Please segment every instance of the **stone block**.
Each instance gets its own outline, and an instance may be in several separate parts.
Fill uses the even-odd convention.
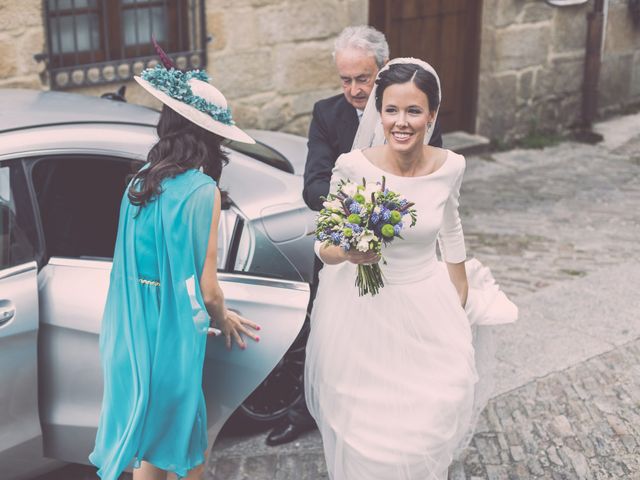
[[[495,70],[495,63],[496,59],[495,50],[495,44],[496,30],[492,27],[485,25],[483,25],[481,33],[480,54],[480,68],[479,66],[480,73],[493,73]]]
[[[625,4],[616,6],[612,6],[609,10],[607,22],[607,30],[605,40],[605,55],[608,53],[631,53],[640,49],[640,28],[635,28],[630,15]]]
[[[333,96],[342,92],[335,89],[320,89],[318,90],[313,90],[302,93],[291,95],[291,107],[294,115],[308,114],[312,113],[313,105],[319,100]]]
[[[553,22],[552,48],[554,52],[562,53],[563,52],[580,50],[584,51],[586,47],[587,29],[587,14],[589,10],[588,6],[581,7],[559,8],[555,9],[555,14]]]
[[[335,1],[318,2],[312,1],[303,1],[271,7],[266,7],[259,12],[258,19],[259,36],[262,43],[268,45],[296,41],[327,38],[340,32],[347,23],[349,18],[336,18],[340,10]]]
[[[481,75],[479,83],[478,133],[493,140],[503,140],[508,131],[512,128],[515,122],[517,83],[517,76],[511,73],[493,76],[491,75]]]
[[[542,2],[533,2],[525,5],[520,14],[519,19],[519,23],[533,23],[551,20],[553,18],[554,8],[547,4]]]
[[[550,46],[550,27],[543,24],[516,26],[505,29],[498,30],[496,33],[495,46],[495,67],[496,71],[517,70],[532,66],[537,66],[546,63],[547,56]]]
[[[554,94],[553,88],[554,74],[552,69],[547,67],[543,68],[535,69],[533,88],[533,100],[537,101],[541,99],[552,97]]]
[[[622,104],[630,98],[633,60],[633,55],[614,56],[604,57],[601,68],[598,89],[599,95],[598,104],[598,108],[605,108],[616,105]]]
[[[505,27],[516,22],[523,5],[525,4],[527,0],[490,0],[484,2],[483,24],[484,24],[496,27]]]
[[[306,137],[308,135],[309,127],[311,120],[311,114],[307,114],[296,118],[284,127],[282,131]]]
[[[291,107],[291,99],[287,97],[278,96],[273,101],[266,104],[260,109],[259,116],[259,123],[262,128],[268,130],[279,130],[290,121],[292,120],[294,116]]]
[[[577,125],[582,120],[582,93],[581,91],[575,94],[562,96],[558,106],[558,119],[560,126],[569,127]]]
[[[17,69],[20,74],[38,73],[42,67],[33,57],[36,54],[46,51],[46,43],[44,30],[40,28],[32,28],[16,39],[16,43],[17,55],[20,60]]]
[[[220,11],[212,11],[207,13],[206,18],[206,24],[207,34],[211,37],[211,41],[207,45],[207,49],[210,51],[215,51],[224,50],[227,44],[226,32],[227,26],[224,12]]]
[[[258,30],[258,24],[254,8],[238,8],[236,9],[231,9],[226,13],[225,20],[227,35],[227,48],[233,51],[246,50],[258,47],[263,41]]]
[[[305,92],[309,90],[339,88],[339,81],[331,55],[332,47],[332,42],[322,42],[318,43],[309,43],[293,45],[289,44],[277,47],[274,55],[276,68],[275,79],[275,84],[279,92],[284,94]]]
[[[209,55],[208,71],[213,78],[215,84],[227,98],[236,98],[273,90],[273,74],[274,66],[271,49],[258,49],[250,51]]]
[[[348,11],[348,21],[349,25],[364,25],[368,24],[369,6],[369,2],[366,0],[349,0],[347,5]]]
[[[577,59],[573,58],[557,58],[552,61],[551,73],[552,71],[552,94],[578,93],[581,92],[584,78],[584,58]]]
[[[0,31],[8,31],[33,26],[42,28],[43,24],[43,2],[36,0],[3,0],[0,4]]]
[[[630,94],[631,98],[640,96],[640,50],[634,56],[632,68],[632,78],[631,83]]]
[[[243,128],[261,128],[260,117],[260,109],[253,105],[242,102],[235,102],[231,105],[233,118],[237,125]]]
[[[6,80],[0,80],[0,88],[19,88],[34,89],[39,90],[46,89],[41,80],[39,75],[30,75],[28,76],[20,77],[16,77],[10,78]]]
[[[518,83],[517,96],[519,104],[524,104],[528,103],[531,99],[533,95],[533,90],[534,70],[528,70],[521,73],[518,77]]]
[[[22,59],[18,59],[14,40],[4,35],[0,40],[0,79],[11,77],[17,74],[19,63]]]

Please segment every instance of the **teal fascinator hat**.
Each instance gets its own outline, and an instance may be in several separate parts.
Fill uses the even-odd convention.
[[[219,90],[209,83],[210,79],[204,70],[194,70],[183,72],[177,68],[153,38],[153,43],[161,59],[161,63],[152,68],[145,69],[140,75],[133,77],[138,84],[163,103],[184,117],[203,128],[223,137],[245,143],[256,143],[251,137],[235,125],[225,97]]]

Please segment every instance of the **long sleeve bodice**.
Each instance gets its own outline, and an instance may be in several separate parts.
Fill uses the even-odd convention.
[[[340,179],[348,179],[360,183],[364,177],[367,182],[378,182],[385,176],[387,188],[400,194],[415,204],[417,215],[417,224],[411,228],[404,228],[402,232],[403,239],[395,239],[391,245],[383,248],[383,256],[387,263],[382,269],[386,278],[390,283],[408,283],[426,276],[435,268],[436,256],[436,243],[439,243],[443,260],[450,263],[461,263],[467,258],[462,227],[458,211],[460,186],[465,168],[465,158],[448,150],[447,157],[443,165],[431,174],[414,177],[403,177],[392,174],[381,169],[370,162],[359,149],[339,157],[333,170],[331,182],[331,192],[335,193]]]

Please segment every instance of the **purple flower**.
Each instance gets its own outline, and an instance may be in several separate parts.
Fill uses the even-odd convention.
[[[331,239],[334,244],[337,245],[340,243],[341,237],[340,233],[336,232],[333,232],[331,235]]]
[[[352,228],[353,232],[356,234],[361,233],[363,229],[362,228],[361,226],[355,225]]]
[[[378,213],[373,212],[370,217],[371,221],[373,224],[377,224],[378,223],[380,218]]]
[[[359,214],[361,210],[361,205],[356,202],[354,202],[350,204],[348,208],[351,213]]]
[[[385,208],[386,209],[383,209],[381,213],[384,221],[388,221],[391,215],[391,211]]]
[[[400,223],[395,225],[394,226],[394,233],[396,236],[400,234],[402,227]]]

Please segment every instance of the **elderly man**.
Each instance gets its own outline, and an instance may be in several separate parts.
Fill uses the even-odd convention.
[[[321,198],[329,193],[331,173],[337,159],[342,154],[350,151],[357,131],[360,119],[374,85],[377,73],[389,59],[389,48],[384,34],[368,26],[346,27],[336,39],[333,54],[337,71],[341,81],[343,93],[317,102],[314,106],[312,119],[309,130],[308,153],[304,175],[303,199],[311,209],[318,211],[323,207]],[[303,399],[291,407],[284,421],[268,435],[266,443],[271,446],[290,442],[315,425]],[[438,147],[442,146],[440,127],[437,120],[430,144]],[[316,258],[312,296],[313,300],[319,270],[323,264]]]

